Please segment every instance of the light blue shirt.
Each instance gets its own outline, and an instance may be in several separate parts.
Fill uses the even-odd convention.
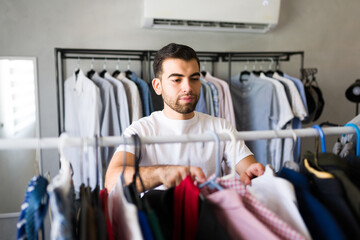
[[[199,99],[195,108],[195,111],[200,112],[207,114],[208,114],[206,107],[206,104],[205,99],[203,86],[201,86],[201,89]]]
[[[234,108],[236,123],[236,127],[238,131],[269,130],[275,126],[278,120],[278,103],[274,87],[272,83],[261,79],[251,75],[247,81],[240,82],[239,74],[231,78],[231,94]],[[272,157],[269,149],[269,140],[255,140],[257,141],[245,142],[254,155],[257,161],[265,165],[271,162]]]

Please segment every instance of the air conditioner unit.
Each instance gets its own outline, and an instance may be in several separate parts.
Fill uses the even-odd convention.
[[[275,27],[278,23],[280,8],[280,0],[224,0],[220,1],[216,0],[144,0],[144,8],[143,27],[155,29],[193,30],[203,31],[204,30],[212,31],[241,32],[249,32],[264,33]]]

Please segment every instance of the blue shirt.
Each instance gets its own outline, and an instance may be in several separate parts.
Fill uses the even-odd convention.
[[[200,112],[207,114],[209,113],[207,111],[205,99],[203,86],[201,86],[201,89],[199,99],[195,108],[195,111]]]
[[[143,117],[148,116],[154,111],[153,109],[151,93],[148,84],[142,79],[137,77],[135,73],[133,72],[130,77],[136,84],[139,90],[140,96],[142,102],[143,110]]]

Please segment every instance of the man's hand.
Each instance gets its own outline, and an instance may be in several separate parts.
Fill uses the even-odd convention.
[[[253,155],[249,155],[251,156],[246,157],[239,162],[236,166],[236,170],[239,175],[240,175],[240,179],[245,185],[249,185],[251,183],[251,179],[255,177],[259,176],[263,174],[265,170],[265,168],[262,164],[257,162]]]
[[[200,167],[194,167],[180,166],[169,165],[165,166],[159,166],[157,170],[159,174],[160,180],[165,187],[169,188],[178,185],[189,173],[192,178],[192,179],[196,179],[202,181],[206,179],[205,175]]]
[[[240,179],[245,185],[249,185],[251,183],[251,179],[255,177],[263,175],[264,171],[265,171],[265,167],[260,163],[253,163],[247,168],[245,172],[240,175]]]

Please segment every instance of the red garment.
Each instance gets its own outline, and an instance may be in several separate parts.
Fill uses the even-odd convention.
[[[199,210],[198,201],[200,191],[198,187],[194,183],[190,176],[187,176],[174,190],[174,219],[173,240],[179,240],[184,239],[188,240],[195,239],[197,231],[198,225],[198,208]]]
[[[102,208],[104,212],[106,221],[107,229],[108,240],[114,240],[113,232],[112,227],[109,216],[108,209],[108,193],[106,188],[99,192],[99,196],[101,201]]]

